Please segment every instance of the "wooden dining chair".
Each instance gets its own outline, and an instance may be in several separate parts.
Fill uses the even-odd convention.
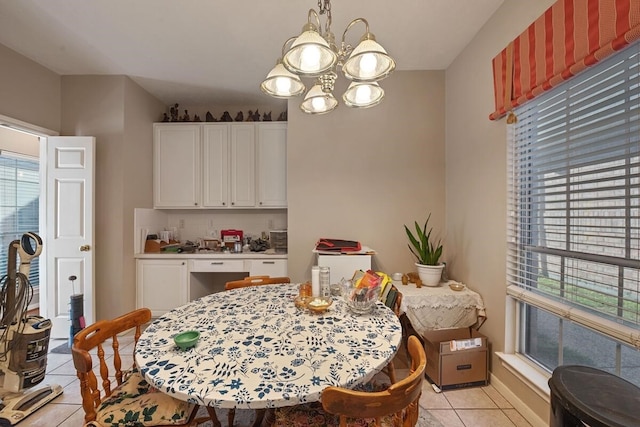
[[[135,425],[140,426],[195,426],[210,420],[220,425],[209,413],[209,417],[195,418],[200,406],[179,400],[157,390],[148,384],[135,365],[135,360],[129,365],[121,359],[119,335],[133,332],[134,346],[138,342],[143,326],[151,320],[151,311],[146,308],[141,308],[111,320],[101,320],[83,329],[74,336],[72,348],[73,362],[79,379],[82,404],[85,414],[84,420],[87,426]],[[106,354],[110,352],[110,346],[114,355]]]
[[[333,425],[343,427],[356,426],[405,427],[415,426],[419,417],[419,404],[426,365],[426,356],[423,345],[416,336],[410,336],[408,342],[411,359],[410,373],[407,377],[396,382],[383,391],[361,391],[331,386],[324,389],[321,396],[321,404],[315,403],[274,409],[273,427],[281,427],[291,425],[291,420],[295,420],[297,426],[314,427]]]
[[[400,309],[402,298],[402,294],[395,285],[392,285],[390,290],[385,301],[385,305],[387,305],[400,319],[401,313],[401,309]],[[395,367],[392,359],[385,367],[382,372],[386,374],[389,378],[392,384],[396,382]]]
[[[290,283],[290,277],[281,277],[259,276],[248,276],[241,280],[226,282],[225,286],[225,290],[228,290],[245,287],[273,284]]]

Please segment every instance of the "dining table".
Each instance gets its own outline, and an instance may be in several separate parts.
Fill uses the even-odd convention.
[[[402,330],[398,316],[381,302],[377,302],[370,314],[353,314],[341,297],[336,297],[325,313],[314,313],[293,303],[298,294],[298,284],[277,284],[241,288],[207,295],[168,312],[148,325],[140,337],[135,350],[135,361],[143,376],[153,387],[176,398],[211,408],[267,409],[319,401],[324,388],[331,386],[351,388],[368,381],[391,361],[401,344]],[[200,336],[194,347],[183,350],[176,346],[173,337],[184,331],[198,331]]]

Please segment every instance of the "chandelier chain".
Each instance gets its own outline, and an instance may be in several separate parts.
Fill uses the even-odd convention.
[[[331,5],[330,0],[318,0],[318,6],[319,14],[321,15],[326,14],[327,16],[327,20],[325,24],[325,34],[329,33],[331,30],[332,17],[331,12]]]

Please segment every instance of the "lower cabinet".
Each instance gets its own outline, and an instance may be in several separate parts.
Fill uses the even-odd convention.
[[[136,308],[146,307],[150,309],[153,317],[158,317],[175,308],[185,304],[190,300],[224,289],[224,282],[228,280],[237,280],[247,276],[259,276],[266,275],[274,277],[287,276],[287,259],[241,258],[230,259],[224,258],[191,259],[187,258],[175,259],[157,259],[138,259],[136,263],[137,267],[136,278]]]
[[[356,271],[361,270],[366,271],[371,269],[371,263],[372,255],[365,254],[343,255],[326,255],[318,254],[317,261],[317,265],[321,267],[329,267],[330,271],[330,283],[338,283],[343,279],[350,280]]]
[[[150,308],[153,317],[160,316],[172,309],[187,303],[188,287],[188,273],[187,260],[137,260],[137,281],[136,306]]]
[[[288,275],[287,268],[287,260],[275,260],[255,259],[251,261],[250,276],[256,276],[267,275],[273,277],[283,277]]]

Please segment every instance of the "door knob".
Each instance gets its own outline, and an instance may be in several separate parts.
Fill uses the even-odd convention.
[[[90,251],[91,248],[90,245],[81,245],[83,246],[79,246],[81,247],[79,248],[81,252],[86,252]]]

